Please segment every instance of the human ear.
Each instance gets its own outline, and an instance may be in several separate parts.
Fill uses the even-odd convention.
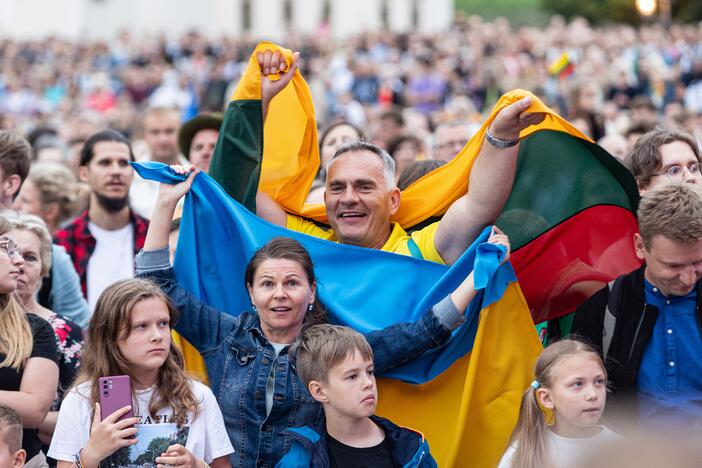
[[[399,188],[395,187],[390,191],[390,214],[393,215],[396,213],[399,208],[401,199],[401,192]]]
[[[16,468],[20,468],[25,465],[24,464],[26,459],[26,451],[23,449],[19,450],[13,454],[12,459],[12,466]]]
[[[637,258],[641,260],[645,260],[645,250],[646,252],[645,245],[643,239],[639,233],[635,233],[634,236],[634,245],[635,251]]]
[[[59,214],[59,206],[58,202],[51,202],[43,206],[42,211],[43,217],[52,224],[55,224]]]
[[[536,397],[538,402],[545,408],[553,410],[554,409],[554,405],[551,394],[549,390],[544,388],[540,388],[536,390]]]
[[[327,396],[323,384],[317,381],[313,380],[308,383],[308,389],[312,397],[317,401],[321,403],[324,403],[328,401],[328,397]]]
[[[13,197],[20,191],[21,181],[19,175],[15,174],[11,175],[4,179],[2,188],[4,197]]]
[[[247,283],[246,286],[247,290],[249,294],[251,303],[255,308],[254,299],[253,289],[250,283]]]
[[[80,181],[84,182],[88,182],[88,169],[87,165],[83,165],[79,166],[79,177]]]

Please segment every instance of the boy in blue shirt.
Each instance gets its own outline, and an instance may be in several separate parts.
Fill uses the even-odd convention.
[[[392,467],[416,467],[429,468],[437,466],[429,451],[429,446],[422,434],[396,425],[386,419],[374,415],[378,399],[372,350],[364,336],[350,328],[326,324],[313,326],[304,331],[294,350],[298,375],[314,399],[321,403],[324,409],[324,416],[316,425],[288,429],[286,433],[295,439],[287,455],[278,463],[277,467],[371,467],[375,468]]]

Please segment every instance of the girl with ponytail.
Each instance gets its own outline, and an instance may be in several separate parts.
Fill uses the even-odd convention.
[[[535,368],[535,379],[524,393],[516,426],[512,435],[512,442],[500,461],[499,468],[536,468],[573,466],[577,460],[595,445],[618,438],[616,434],[607,428],[598,424],[604,409],[606,400],[606,371],[601,357],[591,346],[579,341],[564,339],[547,347],[538,358]],[[553,425],[548,425],[542,408],[550,410],[553,414]]]

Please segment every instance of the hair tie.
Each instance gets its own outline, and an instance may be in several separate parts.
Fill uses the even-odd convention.
[[[541,385],[539,381],[537,380],[533,380],[530,385],[534,390],[539,389]]]

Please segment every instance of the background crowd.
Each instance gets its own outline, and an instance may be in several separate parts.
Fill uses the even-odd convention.
[[[239,389],[267,419],[296,414],[301,398],[311,414],[321,413],[320,406],[297,389],[299,377],[287,367],[275,367],[280,377],[294,382],[294,409],[282,408],[282,393],[275,393],[274,362],[289,362],[279,354],[302,333],[302,317],[283,339],[267,328],[264,300],[251,288],[253,311],[246,327],[220,319],[219,312],[193,300],[174,285],[166,247],[176,245],[167,233],[177,235],[178,223],[170,225],[179,200],[190,187],[188,183],[159,192],[158,184],[135,178],[130,159],[193,165],[207,172],[223,112],[256,44],[235,38],[210,39],[198,31],[173,39],[162,36],[138,37],[126,32],[111,42],[71,42],[55,38],[29,42],[0,39],[0,155],[7,158],[1,165],[0,205],[30,214],[5,215],[0,246],[10,261],[7,276],[15,275],[16,288],[0,284],[0,301],[16,315],[7,330],[29,331],[16,316],[24,309],[48,321],[56,337],[40,319],[29,320],[35,352],[24,358],[59,362],[60,388],[67,389],[78,371],[85,327],[95,356],[99,340],[122,350],[115,337],[100,337],[102,323],[116,328],[156,326],[166,347],[155,349],[184,388],[187,379],[168,356],[174,311],[166,306],[159,323],[134,324],[138,301],[112,308],[103,297],[126,301],[132,287],[141,288],[145,298],[168,304],[166,296],[145,283],[114,282],[134,276],[134,258],[141,249],[141,274],[163,275],[160,285],[183,312],[205,338],[260,327],[267,354],[247,355],[207,343],[197,349],[226,354],[208,362],[209,379],[232,378],[220,365],[234,353],[241,367],[253,360],[259,372],[256,392]],[[311,91],[318,117],[320,154],[324,163],[341,144],[361,138],[389,152],[401,186],[454,157],[485,120],[499,96],[514,88],[528,89],[620,160],[644,147],[653,149],[649,167],[633,169],[642,194],[656,183],[701,181],[698,142],[702,140],[702,25],[647,26],[637,29],[623,25],[592,27],[580,18],[569,22],[554,16],[545,28],[513,27],[505,20],[486,21],[473,16],[456,23],[450,31],[437,35],[373,33],[338,41],[325,37],[290,36],[284,45],[301,53],[297,61]],[[230,417],[232,392],[197,387],[199,404],[188,390],[163,388],[164,363],[140,373],[136,389],[191,402],[187,411],[213,413],[217,446],[195,457],[217,466],[248,465],[255,449],[267,467],[285,451],[276,437],[287,425],[260,425],[253,415]],[[52,410],[26,427],[24,444],[34,464],[42,448],[46,452],[54,428],[73,428],[59,405],[65,394],[39,386],[46,369],[34,363],[19,373],[17,393],[31,395],[20,411],[29,414],[40,403]],[[93,420],[93,408],[82,403],[73,412],[80,416],[81,440],[55,442],[51,452],[63,467],[82,464],[81,453],[92,463],[114,453],[100,445],[99,437],[123,429],[116,417]],[[481,151],[514,151],[520,131],[544,117],[522,115],[531,101],[522,101],[502,114]],[[591,349],[568,351],[591,364],[597,403],[588,427],[595,427],[604,408],[607,364]],[[112,369],[139,367],[138,357],[115,365],[103,349],[105,366],[91,360],[78,381],[96,397],[97,378]],[[385,334],[353,338],[369,349],[363,365],[394,367],[382,359],[398,354],[384,344]],[[424,349],[447,338],[460,321],[439,308],[426,314],[442,337],[414,343]],[[301,282],[300,317],[315,311],[314,275],[303,270]],[[560,377],[551,369],[536,378],[525,398],[542,398]],[[650,392],[659,392],[657,374],[666,364],[643,359]],[[685,309],[698,300],[699,260],[695,262]],[[685,262],[699,251],[699,232],[685,227],[695,244],[683,255]],[[174,450],[161,462],[176,465],[191,452]],[[325,173],[321,172],[308,201],[320,201]],[[648,262],[656,244],[643,239],[640,259]],[[252,426],[240,429],[261,439],[242,437],[231,421],[244,420]],[[674,133],[639,139],[660,125]],[[363,144],[345,152],[373,152],[382,158],[383,153]],[[668,161],[662,147],[671,145],[678,160]],[[690,191],[689,204],[699,211],[699,197]],[[692,365],[667,364],[689,371],[699,364],[691,358]],[[126,434],[120,432],[120,448],[131,444]],[[429,243],[435,245],[447,235],[440,231]],[[28,144],[3,130],[12,130],[26,137]],[[390,226],[390,213],[386,213],[381,234]],[[334,404],[316,398],[328,413]],[[248,439],[248,446],[233,447],[226,438],[234,443]],[[686,391],[698,384],[696,380],[681,384]],[[298,424],[308,422],[308,415],[300,411]],[[661,289],[661,297],[683,291]],[[32,162],[23,162],[21,154],[31,153]],[[125,337],[138,345],[138,333]],[[277,224],[291,223],[279,208],[282,218]],[[627,351],[615,341],[614,353]],[[199,438],[212,437],[203,426]],[[259,270],[253,265],[249,286]],[[0,330],[0,346],[9,340]],[[689,222],[699,229],[699,215]],[[259,199],[259,216],[267,219]],[[187,420],[183,408],[175,416]]]
[[[625,25],[592,27],[583,20],[565,21],[555,15],[545,28],[513,27],[505,20],[485,21],[472,16],[441,35],[370,33],[340,41],[325,37],[289,36],[285,45],[301,52],[301,68],[311,89],[320,125],[340,117],[364,129],[367,139],[385,146],[402,131],[420,138],[419,157],[432,154],[432,130],[443,122],[460,121],[472,127],[483,121],[481,114],[489,110],[501,93],[514,88],[530,89],[596,140],[608,135],[613,153],[621,153],[622,135],[661,120],[682,127],[698,137],[702,134],[702,27],[694,25],[646,26],[638,29]],[[70,42],[55,38],[26,42],[0,40],[2,71],[0,75],[0,129],[16,128],[27,134],[41,127],[55,128],[59,138],[40,141],[42,147],[54,145],[69,159],[80,141],[104,126],[117,129],[134,139],[141,138],[140,113],[148,106],[176,106],[185,120],[199,112],[221,110],[244,67],[254,44],[238,38],[210,39],[196,31],[174,39],[158,36],[137,37],[126,31],[111,42]],[[560,59],[567,52],[570,66],[559,76],[549,74],[549,67]],[[382,116],[388,110],[400,110],[399,128]]]

